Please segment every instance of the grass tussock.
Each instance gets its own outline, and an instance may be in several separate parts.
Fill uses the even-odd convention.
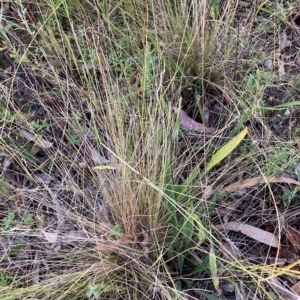
[[[258,299],[297,299],[298,268],[300,243],[299,228],[299,93],[299,6],[296,0],[285,3],[278,1],[178,1],[112,1],[45,0],[41,1],[6,1],[1,3],[0,18],[0,154],[1,158],[0,199],[0,299]],[[184,121],[181,110],[187,113]]]

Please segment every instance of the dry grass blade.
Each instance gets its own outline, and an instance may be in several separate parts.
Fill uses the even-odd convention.
[[[288,290],[287,288],[282,285],[280,281],[276,278],[271,278],[268,282],[274,289],[275,290],[285,299],[292,300],[299,300],[299,296],[293,291]]]

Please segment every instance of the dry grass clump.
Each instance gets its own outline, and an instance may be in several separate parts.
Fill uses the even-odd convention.
[[[1,241],[0,289],[1,299],[265,299],[296,298],[297,270],[299,244],[298,227],[298,193],[299,124],[297,94],[299,62],[298,55],[296,1],[289,4],[239,1],[108,1],[5,1],[1,7],[0,101],[1,125],[0,235]]]

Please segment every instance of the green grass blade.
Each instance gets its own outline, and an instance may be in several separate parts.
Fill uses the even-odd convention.
[[[278,105],[270,107],[260,107],[260,109],[267,110],[283,110],[287,108],[288,107],[294,106],[296,105],[300,105],[300,101],[295,101],[291,102],[288,102]]]
[[[196,292],[202,296],[206,297],[207,300],[218,300],[221,298],[218,298],[212,295],[210,295],[206,293],[199,291]]]

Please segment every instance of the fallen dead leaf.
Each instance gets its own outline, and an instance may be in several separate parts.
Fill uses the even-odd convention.
[[[92,159],[94,163],[99,164],[104,164],[104,165],[109,163],[110,161],[100,154],[99,151],[94,148],[92,148],[91,150],[90,148],[91,155],[91,159]]]
[[[12,164],[13,160],[11,157],[5,157],[4,161],[3,159],[2,167],[2,171],[1,175],[5,174],[10,165]]]
[[[261,183],[267,183],[265,182],[274,183],[283,183],[294,184],[300,186],[300,182],[291,178],[283,177],[256,177],[254,178],[250,178],[243,181],[232,184],[225,187],[217,188],[218,191],[221,191],[232,192],[246,188],[249,188]]]
[[[25,138],[29,141],[32,141],[36,143],[36,145],[42,148],[49,148],[53,146],[53,143],[49,142],[44,139],[37,136],[23,129],[20,129],[19,132],[20,135]]]
[[[13,70],[13,66],[11,65],[9,66],[4,70],[4,74],[7,74],[12,72]]]
[[[83,161],[79,162],[79,167],[82,168],[87,168],[88,167],[88,163],[86,161]]]
[[[283,31],[280,37],[279,38],[278,42],[279,46],[279,49],[282,50],[290,45],[290,40],[289,42],[288,37],[286,31]]]
[[[119,239],[115,241],[111,240],[112,241],[107,240],[106,236],[102,236],[97,240],[101,243],[95,247],[96,250],[101,251],[117,251],[118,248],[124,248],[124,244],[128,242],[130,238],[124,235],[119,238]]]
[[[271,70],[273,67],[273,60],[266,60],[264,63],[265,68],[269,70]]]
[[[98,245],[94,248],[98,251],[104,252],[106,251],[110,251],[112,252],[117,250],[118,249],[114,249],[113,246],[104,244],[102,245]]]
[[[285,63],[283,59],[279,58],[277,59],[278,67],[278,73],[280,78],[282,78],[285,74]]]
[[[51,231],[41,230],[46,240],[50,243],[55,243],[57,241],[58,237],[58,232],[56,231]]]
[[[156,293],[160,292],[162,288],[156,285],[157,284],[153,284],[149,287],[149,291],[153,292],[151,293]]]
[[[144,254],[145,258],[149,258],[150,249],[149,246],[151,242],[151,239],[149,235],[146,231],[142,229],[143,240],[140,244],[144,251]]]
[[[295,251],[299,251],[300,249],[300,233],[295,227],[291,226],[287,228],[286,237],[291,246]]]
[[[186,129],[201,132],[212,133],[216,130],[213,128],[206,127],[201,123],[199,123],[189,117],[186,112],[175,107],[173,107],[173,111],[177,113],[179,112],[180,121],[180,125],[184,128]]]
[[[228,222],[228,223],[220,225],[216,225],[213,227],[219,230],[225,229],[226,230],[232,230],[238,232],[240,232],[245,235],[259,242],[269,245],[269,246],[278,248],[279,246],[279,240],[277,236],[271,233],[258,228],[253,226],[237,222]]]
[[[40,174],[34,175],[33,177],[36,181],[44,184],[49,185],[52,178],[48,174],[44,173],[42,173]]]
[[[226,292],[233,293],[235,290],[235,285],[231,283],[227,282],[227,283],[222,284],[221,289],[222,287],[222,290]]]
[[[279,254],[278,255],[279,259],[280,259],[285,263],[294,263],[297,259],[298,258],[296,253],[295,253],[291,247],[287,246],[281,246],[279,250]],[[269,252],[267,255],[269,256]]]
[[[300,281],[298,281],[298,282],[294,284],[291,288],[296,294],[300,296]]]
[[[70,244],[74,244],[75,242],[86,241],[91,241],[91,239],[89,239],[89,237],[88,233],[84,230],[72,230],[65,232],[62,237],[62,243]]]
[[[117,168],[113,166],[103,165],[101,167],[101,165],[97,166],[96,166],[92,169],[97,170],[114,170]]]
[[[224,97],[227,102],[227,103],[231,104],[235,103],[234,102],[230,96],[229,92],[228,89],[229,91],[228,85],[224,85],[224,89],[223,93]]]

